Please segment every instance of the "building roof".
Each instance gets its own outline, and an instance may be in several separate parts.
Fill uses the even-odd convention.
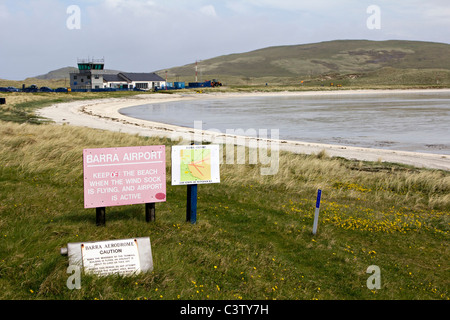
[[[117,74],[103,74],[103,80],[107,82],[126,82],[128,81],[124,79],[118,76],[120,75]]]
[[[124,80],[131,81],[166,81],[161,77],[159,76],[155,73],[132,73],[122,72],[124,73],[119,73],[118,76],[123,78]]]

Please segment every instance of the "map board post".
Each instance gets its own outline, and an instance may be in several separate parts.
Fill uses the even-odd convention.
[[[219,145],[191,145],[187,146],[172,146],[172,185],[187,185],[187,197],[186,218],[187,222],[196,223],[197,207],[197,190],[199,184],[220,183],[219,154]]]
[[[146,221],[154,221],[154,206],[149,204],[166,201],[165,145],[159,146],[149,146],[93,149],[83,149],[84,186],[84,208],[96,208],[96,219],[98,225],[105,225],[105,207],[138,204],[146,204]]]
[[[198,186],[197,184],[187,185],[187,196],[186,217],[186,221],[195,224],[197,219],[197,194]]]

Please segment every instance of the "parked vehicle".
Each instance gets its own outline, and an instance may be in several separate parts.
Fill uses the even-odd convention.
[[[41,87],[39,91],[42,92],[54,92],[54,90],[48,87]]]
[[[68,89],[63,87],[60,87],[54,90],[56,92],[68,92]]]
[[[18,92],[19,90],[17,88],[13,87],[9,86],[11,87],[0,87],[0,92]]]
[[[215,87],[222,86],[222,83],[216,79],[213,79],[211,82],[211,87]]]
[[[22,91],[25,92],[38,92],[39,90],[39,88],[34,84],[29,87],[23,88]]]

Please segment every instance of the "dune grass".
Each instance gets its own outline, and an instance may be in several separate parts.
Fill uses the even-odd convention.
[[[198,220],[196,226],[185,222],[186,186],[171,186],[170,146],[177,142],[162,138],[152,138],[67,126],[21,124],[2,121],[0,125],[0,292],[0,299],[101,299],[166,300],[189,299],[211,300],[222,299],[275,299],[279,300],[310,299],[349,299],[449,299],[448,252],[450,205],[450,173],[444,171],[420,169],[396,164],[361,162],[328,157],[325,153],[316,155],[280,154],[280,169],[276,175],[260,176],[261,165],[221,164],[221,184],[199,185]],[[89,148],[166,144],[167,174],[167,201],[156,205],[156,222],[146,223],[143,206],[137,205],[107,208],[105,228],[95,225],[95,210],[83,208],[82,149]],[[154,264],[154,272],[131,277],[112,276],[103,278],[82,274],[81,290],[70,290],[66,287],[68,259],[58,252],[70,242],[109,240],[147,236],[151,239]],[[381,290],[367,289],[367,267],[377,265],[381,270]],[[319,187],[323,191],[318,234],[311,234],[316,193]]]
[[[21,123],[25,123],[40,124],[49,121],[41,118],[35,114],[35,110],[54,104],[79,100],[127,97],[139,94],[144,94],[141,92],[123,91],[121,92],[85,92],[57,93],[28,93],[18,92],[8,93],[2,92],[0,95],[6,99],[6,104],[0,106],[0,120]]]

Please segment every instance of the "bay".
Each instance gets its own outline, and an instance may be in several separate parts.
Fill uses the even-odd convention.
[[[279,129],[279,139],[342,145],[432,153],[450,154],[450,92],[428,92],[388,93],[362,93],[346,94],[266,96],[200,99],[143,105],[121,109],[121,113],[130,117],[186,127],[194,127],[194,121],[202,121],[203,130],[216,129],[224,133],[228,129],[234,130],[263,129]]]

